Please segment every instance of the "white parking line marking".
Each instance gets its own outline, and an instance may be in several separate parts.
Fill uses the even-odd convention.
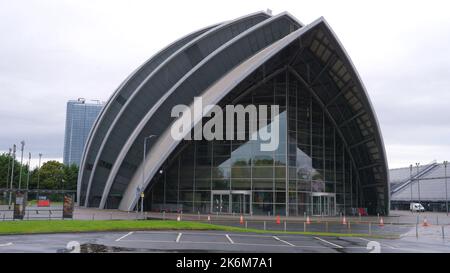
[[[231,244],[234,244],[234,242],[227,233],[226,235],[225,233],[226,238],[229,240]]]
[[[337,248],[341,248],[340,249],[344,247],[341,246],[336,244],[323,239],[318,237],[313,237],[316,239],[323,242],[331,245]]]
[[[0,244],[0,247],[4,247],[14,245],[12,244],[14,243],[10,242],[5,244]]]
[[[179,233],[176,239],[176,243],[179,243],[180,239],[182,235],[182,233]]]
[[[123,239],[132,234],[134,233],[132,232],[130,232],[128,233],[123,236],[122,236],[119,238],[115,240],[117,242]]]
[[[273,236],[274,239],[284,243],[288,245],[296,247],[295,246],[295,245],[279,238],[275,236]]]

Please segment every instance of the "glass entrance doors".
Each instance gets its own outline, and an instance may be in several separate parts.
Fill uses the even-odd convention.
[[[312,215],[317,216],[334,216],[335,214],[335,194],[325,193],[312,193]]]
[[[212,212],[215,213],[228,213],[229,211],[229,199],[230,197],[228,193],[213,193],[212,196]]]
[[[251,214],[251,191],[212,191],[211,194],[212,195],[211,210],[214,213],[224,214],[228,213],[245,214]]]
[[[248,193],[234,193],[236,192],[232,193],[232,213],[243,214],[249,214],[250,212],[250,194]]]

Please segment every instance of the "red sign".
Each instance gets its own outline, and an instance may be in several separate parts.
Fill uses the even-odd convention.
[[[37,205],[39,207],[49,207],[50,205],[50,200],[38,200]]]

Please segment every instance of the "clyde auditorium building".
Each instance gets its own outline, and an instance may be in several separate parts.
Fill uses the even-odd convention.
[[[227,214],[282,215],[297,216],[350,214],[363,207],[370,214],[389,214],[388,168],[383,141],[376,116],[364,86],[348,55],[330,27],[322,17],[306,26],[288,13],[274,15],[264,12],[258,12],[236,19],[209,26],[192,33],[174,42],[159,52],[132,73],[111,96],[95,123],[86,144],[80,167],[78,186],[78,201],[80,206],[131,211],[141,204],[141,192],[145,192],[144,207],[146,211],[174,211]],[[172,107],[179,104],[193,106],[194,97],[201,97],[209,104],[224,105],[279,105],[279,145],[275,151],[261,151],[259,140],[176,140],[171,137],[171,126],[176,120],[171,114]]]

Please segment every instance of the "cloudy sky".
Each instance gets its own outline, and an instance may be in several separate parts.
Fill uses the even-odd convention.
[[[35,155],[40,152],[44,154],[43,159],[62,159],[66,100],[80,98],[107,100],[117,86],[138,66],[158,50],[182,36],[202,27],[268,8],[275,14],[287,10],[306,25],[322,15],[329,22],[350,55],[366,86],[378,117],[383,135],[390,167],[401,167],[415,162],[428,163],[434,160],[450,159],[450,18],[448,1],[427,1],[425,6],[422,1],[305,1],[258,0],[196,1],[172,1],[52,0],[0,0],[0,152],[23,139],[27,142],[25,149]]]

